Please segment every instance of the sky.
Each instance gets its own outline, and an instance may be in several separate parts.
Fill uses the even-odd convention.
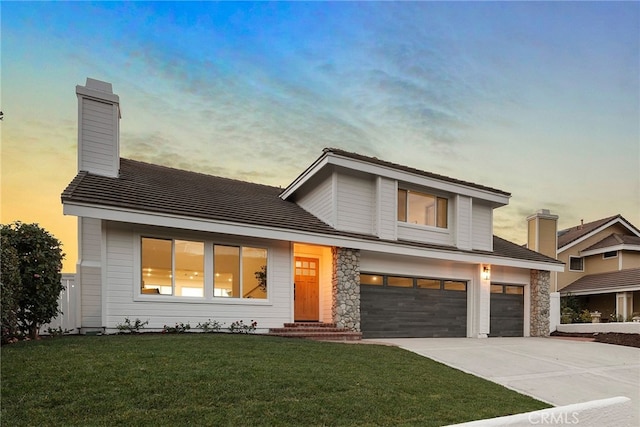
[[[517,243],[526,243],[526,216],[544,208],[559,216],[559,229],[619,214],[640,228],[640,2],[127,2],[1,2],[1,138],[1,222],[36,222],[60,239],[67,256],[63,270],[73,272],[77,258],[76,218],[63,216],[60,194],[76,174],[77,126],[76,85],[84,85],[87,77],[110,82],[121,100],[121,156],[211,174],[284,187],[317,158],[325,147],[338,148],[511,192],[510,204],[494,211],[494,234]]]

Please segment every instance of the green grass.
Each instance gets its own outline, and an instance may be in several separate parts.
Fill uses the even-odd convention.
[[[8,345],[2,348],[1,423],[7,426],[34,425],[105,425],[151,425],[233,425],[244,426],[263,425],[328,426],[403,425],[437,426],[540,409],[548,405],[489,382],[395,347],[328,343],[260,336],[223,334],[191,334],[169,335],[144,334],[135,336],[69,337]]]

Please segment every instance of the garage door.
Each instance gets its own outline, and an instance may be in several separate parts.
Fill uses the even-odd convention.
[[[496,284],[492,284],[491,289],[490,312],[490,337],[514,337],[523,336],[524,328],[524,288],[521,286]]]
[[[467,311],[467,283],[462,281],[366,274],[361,274],[361,328],[364,338],[407,337],[466,337]]]

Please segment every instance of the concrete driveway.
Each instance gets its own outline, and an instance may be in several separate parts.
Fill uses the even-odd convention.
[[[458,369],[486,379],[553,405],[560,406],[619,396],[625,396],[631,399],[635,408],[635,425],[640,425],[640,349],[608,344],[552,338],[494,338],[482,339],[460,338],[397,338],[370,340],[377,342],[392,344]]]

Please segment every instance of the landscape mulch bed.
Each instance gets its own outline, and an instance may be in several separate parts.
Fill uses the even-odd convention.
[[[597,342],[627,346],[640,348],[640,334],[618,333],[564,333],[555,331],[551,335],[555,337],[580,338],[591,338]]]

